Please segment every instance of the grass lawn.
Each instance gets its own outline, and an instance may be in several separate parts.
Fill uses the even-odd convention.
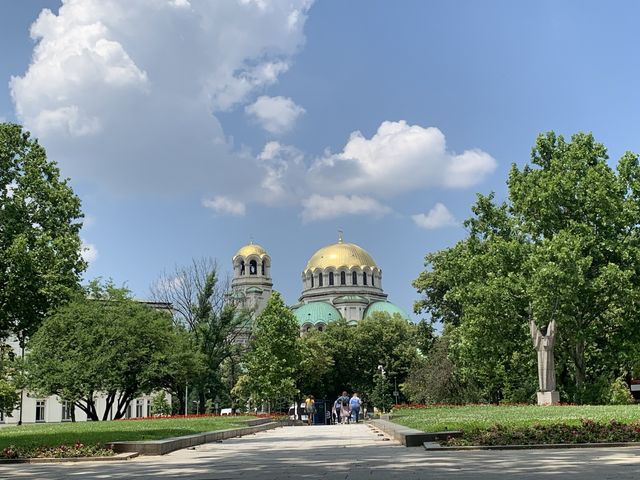
[[[635,420],[640,420],[640,405],[598,406],[512,406],[473,405],[471,406],[442,406],[414,409],[406,408],[395,411],[392,418],[394,422],[412,428],[428,432],[459,429],[468,430],[475,428],[488,428],[498,424],[511,427],[522,427],[538,424],[550,424],[563,423],[573,425],[579,425],[581,419],[589,419],[598,422],[608,422],[613,419],[623,423],[629,423]]]
[[[7,426],[0,429],[0,450],[11,445],[18,447],[56,446],[74,444],[77,440],[86,445],[103,444],[114,441],[139,440],[152,440],[245,426],[244,421],[255,418],[240,416],[234,417],[226,416],[224,417],[176,418],[133,420],[127,420],[46,424],[30,424],[19,426]]]

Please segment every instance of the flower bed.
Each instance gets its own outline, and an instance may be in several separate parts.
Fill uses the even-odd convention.
[[[85,445],[78,441],[72,445],[61,445],[53,447],[47,447],[43,446],[37,447],[23,447],[9,446],[0,451],[0,458],[6,459],[29,458],[67,458],[90,457],[97,457],[114,456],[113,450],[109,448],[105,448],[99,445]]]
[[[614,420],[607,422],[597,422],[583,418],[579,424],[575,425],[562,423],[548,424],[536,424],[528,426],[509,426],[497,424],[489,428],[475,428],[465,431],[462,437],[448,439],[440,442],[442,446],[484,446],[509,445],[560,444],[595,443],[608,442],[640,442],[640,421],[625,424]]]

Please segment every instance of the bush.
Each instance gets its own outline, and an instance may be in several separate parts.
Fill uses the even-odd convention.
[[[78,441],[72,445],[61,445],[54,447],[47,447],[43,446],[37,447],[23,447],[9,446],[0,451],[0,458],[14,459],[17,458],[66,458],[89,457],[95,457],[114,456],[113,450],[99,445],[85,445]]]
[[[640,442],[640,422],[637,421],[629,424],[624,424],[614,420],[607,423],[583,419],[579,425],[572,425],[563,423],[555,424],[538,424],[530,426],[507,426],[498,424],[488,428],[477,428],[465,431],[462,437],[444,440],[440,443],[447,446],[490,445],[515,445],[558,444],[594,443],[607,442]]]
[[[154,416],[169,416],[172,412],[171,406],[166,399],[166,395],[164,391],[159,391],[153,395],[152,400],[152,411]]]
[[[609,389],[609,394],[608,403],[614,405],[618,405],[631,404],[635,403],[635,401],[628,386],[623,377],[619,377],[612,383]]]

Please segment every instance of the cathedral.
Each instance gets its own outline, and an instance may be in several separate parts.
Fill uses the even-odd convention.
[[[400,308],[387,300],[387,296],[382,287],[382,271],[368,252],[356,244],[344,242],[341,231],[337,242],[320,248],[311,256],[302,272],[302,290],[298,303],[291,307],[300,325],[301,334],[313,329],[322,330],[330,321],[342,318],[354,324],[375,312],[385,312],[391,314],[397,314],[410,321],[409,315]],[[252,242],[239,249],[232,259],[233,267],[232,295],[246,306],[254,306],[258,315],[265,307],[273,287],[270,271],[271,267],[271,258],[263,247]]]

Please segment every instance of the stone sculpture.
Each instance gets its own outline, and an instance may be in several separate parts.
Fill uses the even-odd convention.
[[[542,331],[538,329],[534,320],[530,320],[530,331],[534,346],[538,354],[538,375],[539,381],[538,404],[541,405],[555,404],[559,403],[559,395],[556,390],[555,367],[553,350],[555,341],[556,331],[556,325],[554,319],[546,327],[542,327]]]

